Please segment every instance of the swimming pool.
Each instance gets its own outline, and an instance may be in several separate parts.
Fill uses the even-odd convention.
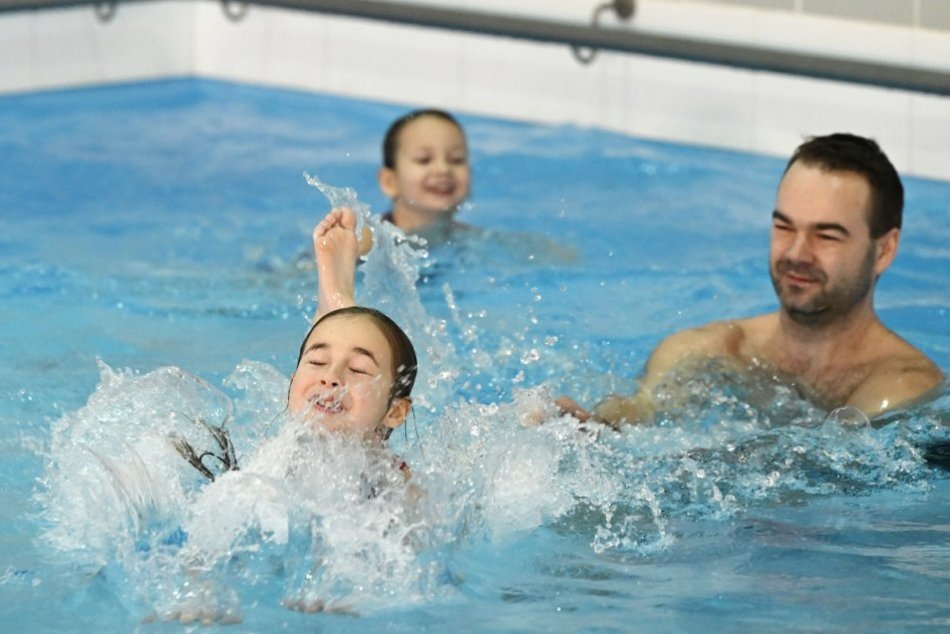
[[[307,627],[340,630],[589,630],[940,631],[948,622],[950,492],[945,472],[929,468],[917,447],[947,438],[948,392],[879,429],[845,430],[778,388],[755,384],[731,390],[713,379],[695,382],[695,401],[667,424],[592,439],[563,421],[525,430],[517,420],[540,397],[529,389],[541,385],[591,404],[608,391],[631,391],[648,351],[668,331],[718,318],[772,309],[765,259],[770,208],[783,160],[647,141],[592,130],[463,117],[473,151],[474,195],[462,218],[487,232],[401,264],[421,268],[417,294],[378,262],[366,264],[362,292],[408,322],[427,359],[414,426],[394,441],[430,497],[423,544],[411,551],[372,532],[393,519],[385,505],[371,509],[367,536],[329,486],[300,491],[325,507],[323,521],[346,528],[289,540],[296,550],[254,540],[214,578],[241,609],[244,632]],[[232,407],[234,438],[244,456],[268,431],[312,308],[313,272],[308,262],[309,231],[327,208],[327,199],[303,179],[304,170],[331,185],[350,187],[377,212],[386,206],[375,185],[379,138],[404,107],[197,80],[178,80],[0,98],[0,310],[3,314],[0,436],[3,521],[0,624],[4,629],[128,631],[180,594],[184,579],[160,556],[166,518],[134,516],[115,482],[101,479],[89,447],[115,463],[157,449],[139,445],[181,409],[217,416]],[[930,355],[946,371],[950,364],[947,270],[950,184],[907,178],[907,208],[901,253],[878,285],[877,304],[883,320]],[[281,608],[280,600],[307,582],[359,614],[302,614]],[[314,535],[322,539],[325,577],[305,581]],[[322,477],[345,478],[344,446],[329,454]],[[338,535],[354,536],[353,552],[331,542]],[[242,505],[227,497],[203,502],[215,508]],[[769,388],[768,407],[753,404]]]

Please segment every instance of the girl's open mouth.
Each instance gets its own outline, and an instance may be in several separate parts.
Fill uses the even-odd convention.
[[[341,399],[330,397],[324,397],[320,398],[317,398],[312,401],[312,409],[320,413],[332,415],[342,412],[343,408]]]

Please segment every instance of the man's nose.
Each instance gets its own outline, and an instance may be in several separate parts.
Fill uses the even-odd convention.
[[[798,261],[810,261],[812,257],[812,251],[809,237],[805,232],[800,232],[795,236],[786,252],[787,259]]]

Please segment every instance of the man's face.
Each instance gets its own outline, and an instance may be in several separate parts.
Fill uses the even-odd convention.
[[[855,172],[825,171],[818,167],[795,162],[783,177],[778,190],[771,232],[770,269],[773,285],[783,310],[796,322],[810,324],[824,324],[846,314],[862,302],[870,300],[870,292],[878,274],[876,241],[870,237],[869,221],[871,190],[865,178]]]

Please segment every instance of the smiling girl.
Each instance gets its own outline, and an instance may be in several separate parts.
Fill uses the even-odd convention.
[[[288,398],[288,410],[330,431],[356,435],[368,442],[381,442],[388,438],[392,430],[404,422],[411,406],[410,394],[416,375],[416,357],[411,343],[403,331],[388,317],[375,309],[352,306],[337,309],[323,315],[315,324],[301,346],[296,369],[291,381]]]
[[[358,435],[368,440],[385,440],[393,430],[404,422],[411,406],[410,394],[416,377],[417,361],[413,346],[405,332],[386,315],[374,309],[356,306],[354,296],[355,270],[358,250],[355,213],[348,208],[338,208],[331,211],[314,229],[313,240],[318,276],[318,310],[316,322],[303,342],[289,390],[288,407],[291,412],[316,421],[329,430]]]
[[[412,405],[411,394],[417,371],[417,359],[413,345],[403,330],[385,314],[372,308],[356,306],[354,295],[355,270],[357,257],[356,216],[349,208],[338,208],[331,211],[314,229],[313,242],[318,274],[318,310],[316,320],[302,342],[288,391],[287,410],[295,421],[301,421],[312,428],[357,438],[372,447],[383,447],[393,430],[404,423]],[[203,460],[209,456],[219,459],[225,471],[238,469],[227,431],[222,428],[206,425],[226,456],[226,460],[211,452],[197,453],[185,439],[176,439],[175,446],[181,455],[210,480],[216,478]],[[410,473],[405,464],[397,461],[406,478]]]
[[[470,192],[471,173],[468,158],[468,147],[464,131],[457,119],[445,111],[434,109],[424,109],[411,112],[393,122],[385,136],[382,149],[383,163],[378,173],[379,187],[392,203],[392,210],[383,217],[407,233],[415,234],[430,241],[445,241],[454,229],[463,226],[455,220],[455,215]]]

